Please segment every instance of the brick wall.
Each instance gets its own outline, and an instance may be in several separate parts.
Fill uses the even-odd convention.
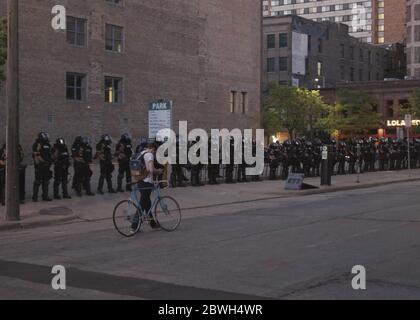
[[[256,1],[229,0],[172,0],[150,1],[126,0],[123,7],[106,3],[102,0],[60,0],[34,1],[26,0],[21,2],[20,21],[21,140],[27,152],[37,133],[43,130],[48,131],[53,139],[61,135],[70,142],[78,135],[86,135],[96,142],[102,133],[110,133],[115,139],[125,132],[129,132],[137,139],[147,136],[147,106],[150,101],[161,98],[174,101],[174,120],[188,120],[191,128],[257,128],[260,122],[261,5]],[[51,8],[56,4],[66,5],[68,15],[87,19],[88,33],[87,48],[78,48],[67,44],[65,32],[51,30]],[[80,102],[67,101],[65,96],[66,72],[76,72],[87,74],[87,100]],[[124,80],[124,100],[122,104],[112,105],[104,102],[104,75],[121,76]],[[122,53],[105,52],[104,29],[105,22],[124,27],[124,49]],[[249,92],[246,114],[230,114],[229,95],[231,90]],[[4,108],[0,108],[0,126],[4,128]],[[5,133],[3,129],[0,133],[0,142],[5,140]]]
[[[385,24],[385,43],[403,43],[405,38],[406,32],[405,24],[406,22],[406,1],[398,0],[384,0]]]

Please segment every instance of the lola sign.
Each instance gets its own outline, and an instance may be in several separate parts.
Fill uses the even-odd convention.
[[[406,124],[405,120],[387,120],[387,127],[405,127],[406,125]],[[411,122],[412,126],[420,126],[420,120],[412,120]]]

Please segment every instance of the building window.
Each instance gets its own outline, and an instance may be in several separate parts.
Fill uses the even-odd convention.
[[[386,101],[387,109],[387,116],[389,117],[393,117],[394,115],[394,101],[392,100],[388,100]]]
[[[230,94],[230,111],[231,113],[235,113],[235,109],[236,101],[237,92],[235,91],[231,91]]]
[[[322,53],[323,49],[323,41],[322,39],[318,39],[318,52],[321,53]]]
[[[350,52],[350,59],[353,60],[354,60],[354,47],[351,46],[349,49],[351,50],[349,50]]]
[[[267,49],[271,49],[275,48],[275,36],[274,34],[270,34],[268,35],[267,36]]]
[[[112,77],[105,77],[105,101],[106,103],[110,103],[119,104],[123,102],[123,91],[122,84],[123,80],[122,78]]]
[[[308,52],[311,52],[312,45],[311,41],[312,43],[312,39],[311,35],[308,35]]]
[[[341,58],[345,58],[345,48],[344,44],[340,44],[340,54]]]
[[[323,66],[322,62],[318,61],[317,64],[317,76],[322,76],[323,74]]]
[[[106,25],[106,42],[105,44],[106,50],[117,52],[122,52],[123,38],[123,28],[118,26],[107,24]]]
[[[245,114],[246,113],[247,101],[247,92],[242,92],[241,97],[242,98],[241,101],[241,110],[242,114]]]
[[[82,47],[86,46],[86,20],[84,19],[68,16],[67,15],[66,22],[66,39],[69,44]]]
[[[288,45],[288,38],[286,33],[283,33],[279,35],[279,47],[282,48],[287,47]]]
[[[350,69],[350,80],[353,81],[354,81],[354,69],[352,66]]]
[[[345,80],[345,67],[346,66],[342,65],[340,67],[340,80]]]
[[[275,72],[275,58],[268,58],[267,61],[267,72]]]
[[[286,57],[280,57],[279,60],[279,71],[287,71],[288,69],[288,58]]]
[[[118,5],[122,5],[123,1],[124,0],[106,0],[106,2],[107,2]]]
[[[85,100],[86,88],[86,76],[85,74],[73,73],[66,73],[66,99],[68,100],[81,101]]]

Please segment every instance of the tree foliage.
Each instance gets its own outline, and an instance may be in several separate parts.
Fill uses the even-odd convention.
[[[382,115],[378,113],[376,109],[377,103],[373,97],[364,92],[342,90],[337,92],[337,99],[334,105],[329,106],[328,115],[318,121],[318,125],[331,133],[340,132],[347,134],[354,134],[359,133],[366,134],[368,130],[382,128],[384,121]]]
[[[263,113],[264,125],[267,133],[271,135],[285,129],[288,131],[290,137],[292,138],[308,130],[311,131],[316,127],[317,120],[326,108],[320,96],[318,91],[314,91],[293,87],[283,86],[273,82],[268,85],[264,95]]]
[[[1,86],[1,82],[5,80],[5,73],[4,71],[7,53],[7,26],[6,19],[4,18],[0,18],[0,88]]]

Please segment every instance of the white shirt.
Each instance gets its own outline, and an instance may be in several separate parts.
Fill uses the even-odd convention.
[[[148,164],[150,161],[154,162],[154,155],[148,148],[141,153],[144,158],[144,160],[147,170],[148,168]],[[145,179],[143,179],[144,182],[153,183],[153,172],[149,172],[149,173]]]

